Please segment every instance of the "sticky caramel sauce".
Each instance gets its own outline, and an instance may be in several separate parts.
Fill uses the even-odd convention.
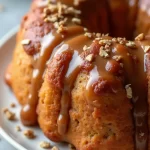
[[[55,48],[57,46],[61,43],[65,42],[64,41],[80,34],[83,33],[83,28],[79,26],[70,26],[72,27],[68,27],[67,32],[64,34],[57,34],[55,30],[51,32],[43,38],[43,41],[41,42],[42,48],[41,46],[41,51],[33,56],[33,67],[34,67],[32,79],[31,83],[31,87],[30,91],[31,91],[28,97],[26,105],[24,106],[23,107],[21,111],[21,119],[24,125],[33,125],[36,123],[37,119],[36,108],[38,101],[38,92],[42,84],[42,78],[44,71],[46,67],[46,63],[47,61],[50,57],[52,52]]]
[[[125,45],[120,44],[116,43],[112,43],[110,57],[108,58],[102,58],[99,54],[99,50],[100,46],[98,46],[96,42],[92,44],[90,50],[87,50],[87,52],[83,52],[81,47],[84,45],[90,45],[86,39],[82,41],[80,38],[83,36],[79,36],[71,40],[74,42],[67,42],[69,48],[66,51],[72,52],[72,58],[68,67],[66,73],[63,80],[64,82],[64,86],[62,90],[61,107],[60,113],[58,119],[58,130],[61,135],[65,134],[67,132],[67,128],[69,120],[69,106],[71,102],[71,92],[76,78],[80,71],[85,70],[89,73],[89,79],[86,86],[86,98],[90,105],[94,106],[99,107],[97,102],[95,100],[100,96],[101,92],[109,92],[117,94],[117,82],[115,76],[122,77],[122,84],[124,85],[131,84],[133,95],[131,102],[133,106],[133,117],[135,129],[135,150],[146,150],[148,142],[148,113],[147,90],[147,82],[144,57],[145,57],[144,50],[143,50],[145,45],[149,45],[149,39],[141,42],[136,42],[136,48],[130,48]],[[120,62],[113,60],[112,57],[118,55],[122,58],[121,62],[124,67],[120,66]],[[90,63],[84,58],[89,54],[93,54],[94,58]],[[95,89],[92,87],[99,82],[99,89]],[[62,54],[62,56],[65,51],[59,52],[59,48],[54,57],[58,54]],[[109,37],[103,37],[103,39],[112,39]],[[89,65],[85,65],[87,62]]]
[[[62,89],[61,105],[60,113],[57,121],[58,125],[58,132],[62,135],[66,133],[67,132],[67,128],[69,123],[69,110],[71,102],[71,94],[73,86],[77,76],[81,70],[83,63],[84,62],[80,55],[83,51],[83,49],[82,44],[75,44],[80,42],[83,43],[86,41],[87,44],[89,41],[89,39],[83,35],[79,36],[74,39],[69,41],[68,43],[68,47],[70,47],[65,51],[70,51],[72,54],[72,58],[69,63],[66,73],[64,77],[63,82],[64,87]],[[59,49],[55,56],[57,56],[57,54],[59,54],[63,55],[64,51],[61,53],[59,53]],[[72,48],[73,46],[73,50]],[[55,57],[54,58],[55,60]]]

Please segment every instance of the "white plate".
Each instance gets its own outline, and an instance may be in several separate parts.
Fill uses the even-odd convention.
[[[10,32],[1,40],[0,41],[0,134],[10,143],[16,148],[19,150],[42,150],[42,148],[40,148],[39,143],[42,141],[46,141],[50,142],[52,146],[56,146],[61,150],[68,150],[68,145],[66,144],[60,143],[60,144],[49,141],[43,134],[41,130],[37,127],[29,128],[35,130],[34,131],[36,136],[36,138],[32,140],[27,139],[23,134],[22,132],[18,132],[14,129],[19,125],[22,129],[22,131],[26,129],[30,129],[21,124],[19,117],[20,107],[16,99],[13,94],[4,82],[4,73],[7,66],[10,63],[13,51],[15,44],[16,32],[17,34],[18,27],[17,27]],[[8,121],[2,111],[2,109],[8,107],[9,107],[12,112],[16,112],[14,113],[16,114],[18,119],[15,121]],[[13,102],[15,102],[17,106],[14,108],[10,108],[10,104]]]

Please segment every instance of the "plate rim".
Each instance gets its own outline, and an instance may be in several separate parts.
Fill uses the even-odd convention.
[[[4,129],[0,126],[0,133],[3,138],[15,148],[19,150],[28,150],[25,148],[11,137],[10,137]],[[19,25],[18,25],[13,28],[0,39],[0,50],[3,50],[1,49],[3,45],[7,43],[7,41],[13,37],[17,32],[19,28]]]

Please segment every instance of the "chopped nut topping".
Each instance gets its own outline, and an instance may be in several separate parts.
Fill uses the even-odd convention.
[[[50,148],[51,146],[49,142],[43,141],[41,142],[40,143],[40,147],[46,149]]]
[[[53,23],[57,21],[58,17],[57,19],[57,16],[50,16],[46,18],[45,21],[48,22],[53,22]]]
[[[9,105],[13,108],[17,106],[16,105],[15,103],[11,103],[11,105]]]
[[[77,6],[79,5],[80,1],[78,0],[74,0],[74,5]]]
[[[96,37],[99,38],[101,37],[101,33],[96,33]]]
[[[118,55],[116,55],[111,58],[117,61],[120,61],[122,58],[122,56]]]
[[[123,41],[118,42],[123,45],[124,44],[126,43]]]
[[[81,24],[81,19],[77,18],[74,18],[73,17],[72,22],[77,24]]]
[[[100,49],[99,55],[102,57],[107,58],[109,57],[109,55],[103,48],[102,46]]]
[[[112,38],[113,43],[114,42],[117,42],[117,38]]]
[[[15,113],[11,112],[8,108],[4,109],[3,111],[6,116],[8,120],[15,120],[15,116],[16,118]]]
[[[59,150],[55,145],[51,150]]]
[[[123,63],[120,63],[120,65],[123,69],[124,64],[123,66]]]
[[[108,33],[106,34],[105,35],[105,36],[109,36],[109,33]]]
[[[85,59],[90,62],[93,60],[94,56],[93,54],[89,54]]]
[[[58,27],[57,33],[63,33],[67,31],[67,27],[65,27],[61,25],[61,26]]]
[[[26,39],[25,39],[21,41],[21,44],[24,45],[29,45],[31,41],[32,40]]]
[[[144,51],[146,54],[149,50],[150,52],[150,46],[146,46],[144,47]]]
[[[64,17],[69,14],[70,18],[74,18],[72,20],[73,23],[80,24],[81,22],[81,21],[78,17],[81,13],[81,11],[74,8],[75,7],[70,7],[66,5],[59,2],[58,2],[55,4],[50,1],[49,0],[47,8],[45,8],[43,12],[44,20],[46,22],[50,22],[54,23],[54,27],[57,29],[58,29],[60,25],[65,25],[66,21],[67,23],[67,18]]]
[[[143,33],[139,34],[135,39],[136,41],[140,41],[144,40],[145,37]]]
[[[103,39],[99,41],[99,44],[103,46],[107,44],[108,45],[110,46],[112,43],[112,41],[111,40]]]
[[[145,135],[143,134],[145,133],[141,132],[138,134],[142,137]]]
[[[74,0],[74,3],[72,3],[76,6],[80,6],[79,5],[82,1],[86,1],[84,0]]]
[[[72,150],[76,150],[76,149],[72,144],[68,144],[69,149]]]
[[[54,26],[57,30],[59,28],[59,24],[60,23],[56,22],[55,21]]]
[[[92,38],[92,33],[86,32],[84,35],[90,38]]]
[[[87,32],[89,30],[86,28],[84,28],[84,31]]]
[[[126,44],[127,47],[132,48],[136,48],[136,46],[135,42],[131,41],[128,41]]]
[[[20,126],[16,126],[16,131],[20,132],[21,131],[21,127]]]
[[[125,86],[126,91],[127,95],[127,98],[131,99],[132,97],[132,90],[131,86],[130,88],[131,84],[129,84]]]
[[[31,139],[35,138],[35,136],[33,130],[25,130],[23,133],[27,138]]]
[[[83,48],[84,52],[85,51],[89,49],[91,48],[89,47],[88,47],[86,44]]]

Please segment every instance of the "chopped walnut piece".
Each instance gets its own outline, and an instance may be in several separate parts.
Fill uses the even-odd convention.
[[[59,28],[59,24],[60,23],[56,22],[55,21],[54,26],[57,30]]]
[[[89,47],[88,47],[86,44],[83,48],[84,52],[85,51],[89,49],[91,48]]]
[[[77,18],[74,18],[73,17],[72,22],[77,24],[81,24],[81,19]]]
[[[139,34],[135,39],[136,41],[140,41],[144,40],[145,37],[143,33]]]
[[[20,126],[16,126],[16,131],[20,132],[21,131],[21,127]]]
[[[89,30],[86,28],[84,28],[84,31],[87,32]]]
[[[68,144],[69,150],[76,150],[76,149],[72,144]]]
[[[74,0],[74,5],[77,6],[79,5],[79,0]]]
[[[31,41],[30,39],[25,39],[21,41],[21,44],[24,45],[29,45]]]
[[[51,146],[49,142],[43,141],[41,142],[40,143],[40,147],[46,149],[50,148]]]
[[[132,48],[136,48],[136,46],[135,42],[131,41],[128,41],[126,44],[127,47]]]
[[[94,56],[93,54],[89,54],[88,57],[87,55],[85,59],[90,62],[93,60]]]
[[[123,69],[124,64],[122,63],[120,63],[120,65]]]
[[[92,33],[86,32],[84,35],[90,38],[92,38]]]
[[[143,132],[140,132],[139,134],[142,138],[145,134]]]
[[[85,0],[74,0],[74,3],[72,3],[76,6],[80,6],[78,5],[83,1],[87,1]]]
[[[150,52],[150,46],[146,46],[144,47],[144,51],[146,54],[149,50]]]
[[[63,33],[67,31],[67,27],[65,27],[62,25],[61,24],[58,28],[57,33]]]
[[[11,105],[9,105],[13,108],[17,106],[16,105],[15,103],[11,103]]]
[[[99,44],[103,46],[107,45],[106,44],[110,46],[112,43],[112,41],[111,40],[103,39],[99,41]]]
[[[109,55],[103,48],[102,46],[100,49],[99,55],[102,57],[107,58],[109,57]]]
[[[22,133],[28,138],[31,139],[35,138],[34,131],[32,130],[26,130]]]
[[[99,38],[101,37],[101,33],[96,33],[96,37]]]
[[[4,114],[5,114],[7,119],[10,120],[15,120],[15,116],[16,118],[15,113],[12,112],[7,108],[3,110]]]
[[[58,147],[54,146],[51,150],[59,150]]]
[[[47,23],[49,20],[49,22],[53,22],[53,23],[57,21],[58,19],[58,17],[53,15],[54,16],[50,16],[46,18]]]
[[[125,86],[126,91],[127,95],[127,98],[131,99],[132,97],[132,90],[131,86],[130,88],[131,84],[129,84]]]
[[[117,61],[120,61],[122,58],[122,56],[118,55],[116,55],[111,58]]]
[[[114,42],[117,42],[117,38],[112,38],[113,43]]]
[[[109,33],[108,33],[106,34],[105,35],[105,36],[109,36]]]

